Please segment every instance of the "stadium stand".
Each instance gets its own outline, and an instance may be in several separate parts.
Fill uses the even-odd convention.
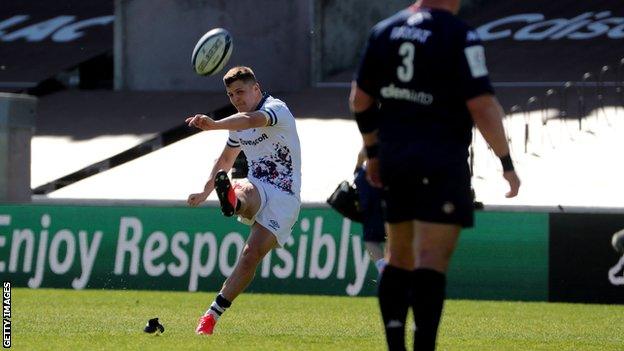
[[[109,1],[96,1],[87,6],[75,1],[66,1],[62,8],[49,4],[39,7],[33,0],[11,4],[0,21],[0,49],[8,53],[0,75],[0,81],[5,90],[12,91],[46,87],[51,77],[61,88],[72,87],[76,88],[41,96],[36,138],[33,143],[33,187],[38,187],[139,145],[179,126],[184,114],[214,110],[228,103],[222,93],[121,91],[97,90],[85,92],[79,88],[111,86],[107,81],[111,77],[112,23],[113,4]],[[506,112],[517,106],[505,123],[519,131],[511,133],[512,142],[521,154],[566,158],[566,141],[574,139],[598,147],[608,138],[601,138],[603,120],[617,127],[616,113],[624,100],[622,84],[622,53],[612,44],[622,37],[622,25],[617,22],[618,15],[624,11],[624,4],[598,0],[586,8],[571,0],[546,5],[536,0],[508,5],[498,1],[471,1],[461,15],[484,36],[491,76]],[[321,133],[333,129],[345,134],[349,127],[342,122],[350,119],[346,99],[351,71],[347,69],[319,82],[310,81],[310,88],[297,91],[270,92],[287,99],[306,132]],[[78,158],[80,162],[66,162],[64,167],[38,161],[79,144],[90,143],[96,150]],[[334,45],[339,35],[331,31],[348,31],[348,21],[340,27],[321,28],[324,51],[333,48],[355,51],[360,48]],[[351,159],[350,146],[360,141],[348,134],[335,142],[345,142],[350,147],[332,151],[332,156],[343,160]],[[340,179],[350,172],[345,162],[339,162],[335,177],[322,180],[310,175],[331,190]],[[479,165],[487,150],[475,155],[476,183],[491,164]],[[48,64],[32,69],[35,57],[57,50]],[[44,21],[47,34],[40,29],[40,42],[30,42],[35,36],[26,30]],[[327,156],[319,154],[309,172],[323,169]],[[316,14],[315,24],[328,26],[332,14]],[[88,66],[105,67],[109,78],[88,76],[100,72]],[[319,11],[346,10],[329,1]],[[48,141],[69,138],[65,146],[56,148]],[[63,36],[59,33],[83,35],[71,41],[59,41]],[[477,196],[489,202],[492,198],[477,188]],[[315,185],[316,201],[327,195]],[[105,136],[111,139],[99,145],[95,140]],[[56,196],[71,196],[68,190],[51,195]],[[18,52],[31,52],[20,62]],[[247,33],[243,33],[235,39],[245,42]],[[523,166],[532,168],[533,161],[527,160]],[[130,137],[126,142],[118,142],[124,137]],[[335,72],[334,68],[321,71]],[[135,199],[142,194],[131,194]],[[92,189],[102,188],[93,184]]]
[[[61,2],[44,2],[32,0],[3,2],[0,23],[0,91],[11,92],[25,91],[37,95],[71,86],[90,88],[106,85],[112,86],[113,9],[113,0],[99,0],[89,1],[69,0]]]

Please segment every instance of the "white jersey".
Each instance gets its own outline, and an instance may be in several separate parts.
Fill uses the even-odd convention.
[[[259,104],[258,110],[266,115],[269,121],[268,126],[242,130],[230,131],[227,145],[231,147],[241,147],[246,156],[248,164],[248,179],[268,184],[300,200],[301,174],[301,156],[300,145],[294,117],[284,102],[269,95],[265,95]]]

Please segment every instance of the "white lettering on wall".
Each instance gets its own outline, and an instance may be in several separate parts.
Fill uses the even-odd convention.
[[[624,39],[624,17],[612,17],[611,11],[595,12],[586,12],[570,19],[562,18],[547,19],[542,13],[528,13],[512,15],[489,22],[478,27],[477,31],[482,41],[489,41],[510,38],[517,41],[534,41],[567,39],[574,40],[587,40],[603,36],[610,39]]]
[[[111,25],[114,21],[114,16],[110,15],[90,18],[82,20],[76,21],[77,17],[68,15],[58,16],[17,29],[16,26],[22,24],[30,19],[30,15],[17,15],[0,21],[0,41],[9,42],[13,42],[19,40],[30,42],[38,42],[49,39],[55,42],[63,43],[74,41],[86,35],[86,30],[91,27],[98,26],[106,26]]]

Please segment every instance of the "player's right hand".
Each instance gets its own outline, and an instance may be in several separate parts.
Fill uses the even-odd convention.
[[[197,206],[206,200],[208,196],[208,194],[204,192],[200,192],[202,193],[198,193],[190,194],[187,200],[187,202],[191,207],[195,207]]]
[[[383,186],[380,175],[379,166],[379,159],[377,158],[367,159],[366,172],[366,178],[370,185],[376,188],[382,188]]]
[[[521,182],[517,174],[514,170],[509,171],[505,172],[503,174],[504,179],[509,183],[510,189],[505,195],[505,197],[510,198],[515,197],[518,193]]]
[[[187,123],[189,127],[195,127],[204,130],[210,130],[214,129],[215,125],[215,121],[211,118],[208,116],[201,114],[196,114],[196,115],[189,117],[185,119],[185,123]]]

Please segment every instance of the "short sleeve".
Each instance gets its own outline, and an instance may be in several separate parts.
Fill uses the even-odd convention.
[[[463,39],[461,39],[458,49],[457,47],[459,60],[459,84],[462,96],[467,100],[485,94],[493,94],[494,91],[489,79],[489,74],[486,63],[485,50],[476,31],[473,30],[463,31]]]
[[[238,147],[240,147],[240,143],[239,139],[235,134],[235,132],[230,130],[229,133],[229,137],[227,141],[227,146],[235,148]]]
[[[277,99],[272,99],[271,101],[267,101],[262,107],[259,111],[265,114],[268,118],[268,122],[267,127],[272,126],[276,126],[283,125],[293,118],[292,115],[285,104],[281,101]]]

